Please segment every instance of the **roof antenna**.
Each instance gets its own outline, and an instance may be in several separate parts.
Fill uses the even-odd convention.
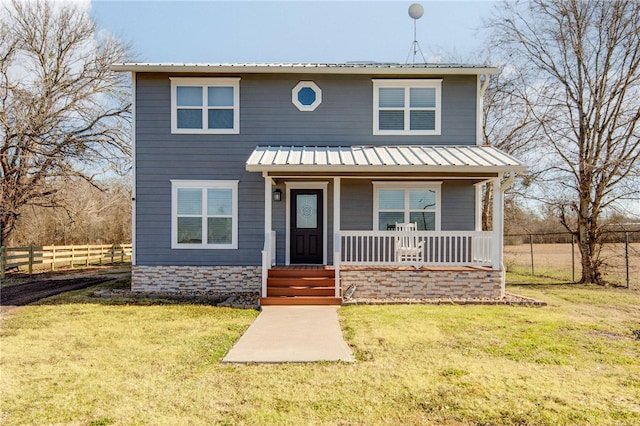
[[[424,63],[427,62],[425,57],[423,53],[417,40],[417,20],[423,16],[424,10],[423,6],[417,3],[413,3],[408,10],[409,15],[414,21],[414,40],[412,44],[411,48],[407,57],[406,63],[409,63],[409,58],[413,52],[413,64],[417,63],[416,62],[416,57],[419,51]]]

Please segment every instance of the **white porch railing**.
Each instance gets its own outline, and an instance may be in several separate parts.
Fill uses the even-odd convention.
[[[275,231],[270,231],[272,232],[265,233],[265,240],[263,249],[261,253],[262,255],[262,289],[261,293],[262,297],[266,297],[267,291],[267,285],[268,271],[276,262],[276,235]]]
[[[412,231],[408,233],[400,231],[340,231],[340,264],[345,265],[369,265],[373,266],[396,265],[407,265],[422,266],[435,265],[450,266],[492,266],[492,232],[482,231]],[[408,251],[412,253],[411,257],[406,256]]]

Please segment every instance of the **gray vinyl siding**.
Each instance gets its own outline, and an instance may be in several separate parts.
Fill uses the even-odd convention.
[[[260,173],[245,172],[245,162],[256,145],[380,145],[423,144],[446,145],[475,144],[476,95],[476,76],[444,76],[442,86],[442,134],[438,136],[373,136],[373,76],[297,75],[230,75],[240,78],[240,135],[171,135],[170,86],[169,74],[138,73],[136,88],[136,234],[137,264],[142,265],[260,265],[264,239],[264,180]],[[238,250],[217,250],[171,249],[171,179],[200,180],[239,180],[238,194],[239,198]],[[342,229],[372,229],[372,188],[370,182],[353,179],[343,179],[342,200]],[[456,210],[443,216],[442,229],[473,229],[474,221],[473,207],[474,197],[473,186],[456,182],[450,200],[443,189],[443,210]],[[322,102],[314,112],[301,112],[291,103],[291,90],[301,80],[313,80],[322,89]],[[273,205],[273,227],[277,233],[277,257],[280,264],[285,259],[285,211],[287,199]],[[332,188],[330,183],[328,198],[328,256],[331,263],[332,231]]]
[[[441,229],[444,231],[471,231],[475,229],[475,189],[472,181],[457,180],[443,181],[441,192]]]
[[[370,180],[358,179],[342,179],[341,186],[341,205],[342,209],[341,216],[341,230],[373,230],[373,185]]]

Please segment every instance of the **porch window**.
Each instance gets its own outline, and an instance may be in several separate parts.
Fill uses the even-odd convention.
[[[172,248],[237,249],[237,193],[238,181],[184,181],[172,180]]]
[[[441,99],[441,80],[428,80],[373,80],[374,88],[374,114],[373,118],[374,126],[373,135],[440,135]]]
[[[239,133],[239,78],[171,78],[171,98],[172,108],[171,113],[172,133],[178,133],[235,134]]]
[[[374,182],[374,228],[380,230],[389,230],[394,229],[396,223],[417,223],[417,230],[440,230],[440,184],[411,182],[402,183],[392,182]]]

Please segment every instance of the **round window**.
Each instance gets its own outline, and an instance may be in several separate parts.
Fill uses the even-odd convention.
[[[292,89],[292,103],[301,111],[313,111],[320,105],[322,94],[321,90],[313,81],[301,81]]]

